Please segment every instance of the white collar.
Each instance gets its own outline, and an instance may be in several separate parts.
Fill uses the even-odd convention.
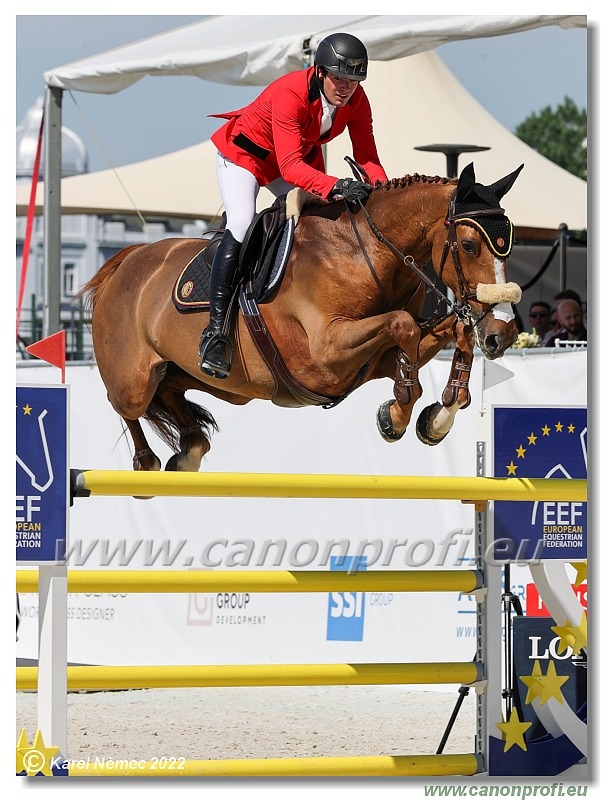
[[[321,98],[322,102],[323,114],[327,114],[332,117],[334,112],[336,107],[330,103],[321,91]]]

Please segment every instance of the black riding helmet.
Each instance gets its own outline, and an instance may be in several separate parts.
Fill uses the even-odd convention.
[[[316,51],[314,63],[316,67],[320,67],[337,76],[354,80],[363,81],[367,76],[367,70],[368,58],[367,51],[363,43],[355,36],[345,33],[335,33],[327,36],[319,44]]]

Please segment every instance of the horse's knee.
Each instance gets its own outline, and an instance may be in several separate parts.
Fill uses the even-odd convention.
[[[421,330],[417,323],[411,315],[404,311],[397,311],[391,313],[388,320],[388,328],[390,336],[398,345],[402,349],[410,353],[415,353],[419,345],[421,337]]]

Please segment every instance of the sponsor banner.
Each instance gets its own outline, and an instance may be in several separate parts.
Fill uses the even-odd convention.
[[[331,592],[328,598],[327,623],[327,640],[348,641],[362,641],[365,616],[365,592]],[[366,558],[355,559],[350,557],[341,558],[332,557],[329,570],[351,572],[366,571]]]
[[[537,589],[534,583],[528,583],[526,587],[526,616],[531,617],[549,617],[550,615],[548,610],[539,594]],[[588,586],[587,582],[573,588],[576,595],[583,608],[587,611]]]
[[[575,713],[585,717],[587,700],[587,657],[582,651],[574,655],[570,646],[560,651],[560,637],[554,634],[552,628],[557,624],[549,617],[516,617],[513,621],[513,670],[516,692],[519,699],[519,714],[524,722],[531,722],[525,737],[525,741],[535,741],[543,737],[546,733],[530,703],[524,702],[529,695],[526,684],[521,678],[527,679],[534,674],[535,661],[539,661],[541,673],[546,676],[549,663],[553,661],[562,689],[561,695]]]
[[[54,386],[17,386],[16,395],[16,562],[31,565],[65,563],[69,496],[68,449],[68,393],[66,385]]]
[[[568,407],[535,407],[495,407],[493,422],[494,454],[494,477],[586,479],[587,475],[587,409]],[[587,503],[560,501],[513,502],[495,501],[494,506],[494,546],[492,556],[496,561],[562,560],[569,561],[587,558]]]

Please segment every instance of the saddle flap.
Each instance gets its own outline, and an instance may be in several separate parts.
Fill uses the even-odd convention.
[[[246,264],[253,277],[257,267],[263,262],[267,252],[279,235],[285,225],[286,219],[286,195],[280,195],[270,207],[262,210],[254,217],[243,241],[240,258],[240,263]]]

